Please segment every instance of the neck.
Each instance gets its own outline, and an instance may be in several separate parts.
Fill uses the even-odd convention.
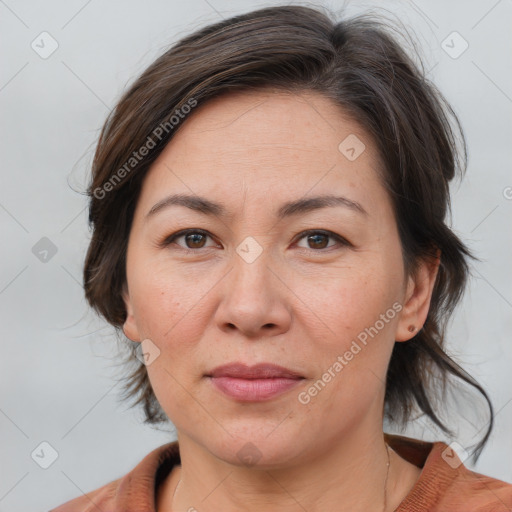
[[[386,506],[396,500],[388,491],[395,488],[393,462],[397,456],[391,456],[391,466],[388,473],[388,454],[382,430],[369,438],[367,432],[344,437],[342,441],[327,443],[328,449],[322,452],[306,455],[300,461],[267,469],[247,468],[229,464],[215,457],[184,434],[178,436],[182,465],[180,470],[175,476],[173,484],[167,488],[165,502],[173,505],[165,509],[174,511],[182,511],[208,509],[229,512],[269,510],[278,510],[286,512],[312,512],[330,510],[346,512],[394,510]]]

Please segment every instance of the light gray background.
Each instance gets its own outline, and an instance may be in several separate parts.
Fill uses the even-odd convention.
[[[174,438],[173,431],[156,431],[141,423],[142,413],[119,403],[117,380],[122,369],[116,366],[116,343],[109,328],[88,311],[81,286],[81,273],[88,238],[85,197],[76,192],[85,189],[94,144],[104,119],[126,86],[173,41],[198,27],[238,13],[280,2],[210,0],[170,1],[66,1],[28,2],[0,0],[2,71],[0,78],[2,181],[0,192],[0,223],[2,230],[0,297],[2,344],[0,400],[0,511],[45,511],[125,474],[152,449]],[[348,15],[380,5],[396,14],[419,40],[429,74],[455,108],[463,124],[469,145],[469,169],[464,183],[453,186],[453,228],[484,262],[474,264],[474,277],[449,331],[450,350],[489,392],[498,413],[492,439],[475,468],[482,473],[512,482],[512,345],[511,226],[512,200],[511,151],[512,69],[510,65],[512,1],[420,1],[348,2]],[[45,471],[35,463],[30,454],[45,440],[58,451],[58,459]],[[455,60],[444,51],[442,42],[455,30],[470,44],[467,50]],[[47,30],[60,46],[44,60],[32,48]],[[44,264],[31,250],[42,237],[50,238],[58,252]],[[431,439],[443,439],[440,433],[421,422],[405,433]],[[326,3],[335,10],[343,7],[342,1]],[[447,42],[457,50],[461,42]]]

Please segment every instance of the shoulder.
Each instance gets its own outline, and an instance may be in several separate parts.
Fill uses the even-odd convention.
[[[52,512],[91,512],[99,510],[103,512],[113,512],[115,509],[115,499],[121,478],[120,478],[86,494],[75,498],[49,511]]]
[[[503,512],[512,510],[512,484],[503,481],[498,479],[475,472],[461,464],[458,468],[452,471],[452,476],[445,479],[443,485],[443,492],[439,497],[439,501],[442,508],[451,510],[454,512],[471,510],[473,512]]]
[[[145,456],[135,467],[124,476],[112,481],[105,485],[75,498],[49,511],[52,512],[96,512],[100,510],[104,512],[137,512],[141,510],[154,510],[155,489],[173,467],[180,463],[178,442],[174,441],[158,447]]]
[[[475,512],[502,512],[512,510],[512,484],[503,481],[498,479],[475,472],[461,464],[457,469],[453,480],[453,484],[446,494],[445,499],[446,503],[452,503],[461,510],[466,509],[468,505],[471,505],[471,510]]]
[[[461,459],[452,446],[440,441],[431,443],[397,436],[391,436],[389,445],[423,470],[414,486],[395,512],[412,512],[420,510],[427,510],[431,512],[449,511],[454,512],[504,512],[512,509],[512,484],[475,472],[466,467]]]

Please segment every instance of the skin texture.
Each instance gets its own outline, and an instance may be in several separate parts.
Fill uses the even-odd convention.
[[[195,109],[148,171],[136,209],[128,245],[125,334],[134,341],[150,340],[161,352],[146,368],[156,396],[178,432],[182,462],[168,477],[158,492],[157,510],[170,510],[176,484],[181,479],[172,510],[217,510],[344,511],[383,510],[387,458],[382,423],[386,371],[395,341],[406,342],[414,335],[407,329],[411,325],[421,328],[426,318],[439,262],[421,264],[416,277],[405,277],[400,242],[390,199],[378,176],[379,157],[372,139],[329,99],[313,92],[294,94],[266,90],[221,96]],[[230,362],[271,362],[292,369],[305,377],[296,387],[268,401],[242,404],[218,392],[206,376],[215,367]],[[348,350],[357,336],[390,310],[395,302],[403,308],[305,405],[298,400],[299,393],[309,389]],[[361,204],[367,215],[339,206],[319,209],[278,220],[275,212],[284,202],[335,192]],[[392,452],[386,508],[393,511],[417,480],[421,471]],[[174,193],[195,194],[226,205],[228,217],[209,216],[178,205],[165,208],[146,219],[147,212],[160,200]],[[337,147],[350,134],[355,134],[367,148],[352,162]],[[256,240],[263,252],[250,264],[235,251],[248,236]],[[166,246],[158,245],[173,233],[190,228],[208,231],[204,238],[178,238]],[[258,461],[246,467],[236,454],[249,442],[258,448]],[[350,242],[348,246],[329,236],[312,239],[300,234],[309,229],[329,230]]]

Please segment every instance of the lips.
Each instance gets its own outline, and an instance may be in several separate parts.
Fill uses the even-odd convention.
[[[282,394],[297,385],[305,378],[298,373],[287,368],[269,363],[262,363],[252,366],[248,366],[241,363],[232,363],[215,368],[209,375],[207,375],[216,389],[234,400],[248,402],[254,402],[268,400]]]
[[[209,376],[214,377],[229,377],[243,379],[259,379],[282,378],[288,378],[293,379],[302,378],[301,375],[293,371],[283,367],[269,363],[262,363],[252,366],[248,366],[242,363],[232,363],[217,367],[211,372]]]

